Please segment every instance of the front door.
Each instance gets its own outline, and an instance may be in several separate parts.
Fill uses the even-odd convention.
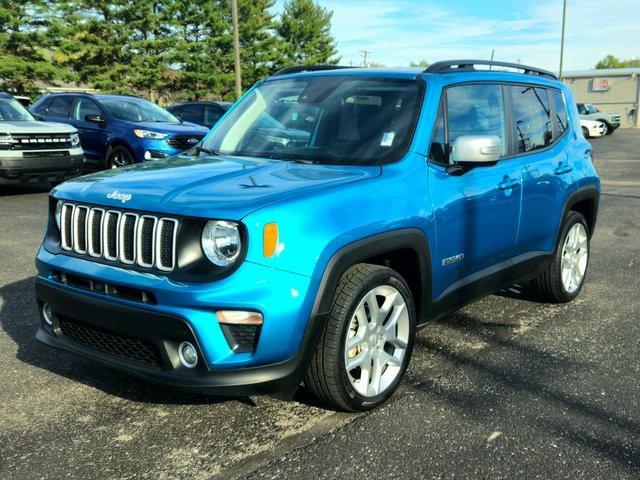
[[[437,264],[433,266],[433,292],[435,299],[463,287],[476,285],[487,278],[499,278],[499,272],[509,266],[515,251],[521,203],[522,180],[521,176],[522,166],[519,160],[513,158],[501,160],[492,165],[457,170],[450,168],[448,151],[457,137],[465,135],[497,135],[502,141],[501,156],[508,157],[511,153],[511,134],[506,125],[505,103],[506,93],[500,85],[472,84],[450,87],[445,90],[431,147],[429,167],[429,189],[435,216],[437,244]]]
[[[89,98],[81,97],[77,98],[73,107],[72,120],[73,124],[78,130],[82,146],[88,159],[93,162],[100,162],[105,160],[107,139],[107,131],[105,124],[85,120],[88,115],[96,115],[105,116],[102,110],[96,102]]]

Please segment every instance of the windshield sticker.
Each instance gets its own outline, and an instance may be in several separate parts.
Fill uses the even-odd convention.
[[[380,145],[383,147],[388,147],[392,146],[395,135],[395,132],[384,132],[382,138]]]

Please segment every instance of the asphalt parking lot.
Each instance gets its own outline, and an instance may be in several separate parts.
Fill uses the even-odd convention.
[[[36,342],[37,314],[33,297],[34,257],[42,236],[48,192],[40,187],[0,189],[0,478],[297,478],[640,478],[640,164],[640,130],[623,130],[593,141],[596,164],[604,184],[587,282],[581,295],[574,303],[557,306],[537,302],[526,289],[512,289],[477,302],[421,330],[408,376],[392,401],[377,411],[365,415],[338,414],[316,406],[303,391],[290,403],[266,397],[229,399],[190,395],[161,388]]]

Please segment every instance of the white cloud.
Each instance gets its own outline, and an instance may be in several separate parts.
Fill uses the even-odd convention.
[[[493,47],[496,51],[496,59],[527,63],[555,70],[558,66],[562,5],[561,0],[508,0],[499,6],[487,2],[482,13],[466,13],[464,7],[434,0],[393,0],[347,1],[330,0],[319,3],[334,12],[332,30],[336,38],[343,63],[360,62],[359,49],[371,50],[371,60],[391,66],[406,65],[413,60],[425,59],[433,61],[449,58],[489,58]],[[565,69],[577,69],[592,68],[597,60],[610,53],[625,58],[640,55],[640,30],[637,25],[640,18],[640,0],[617,0],[613,2],[598,0],[568,0],[568,6],[565,57]]]

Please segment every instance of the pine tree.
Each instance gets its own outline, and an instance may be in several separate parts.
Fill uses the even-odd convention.
[[[0,90],[8,90],[20,95],[37,93],[37,82],[53,83],[64,76],[64,72],[52,65],[53,55],[50,41],[47,34],[48,20],[46,13],[48,9],[46,0],[29,1],[17,0],[1,0],[0,5]]]
[[[307,64],[337,64],[340,59],[336,56],[337,52],[335,39],[330,32],[332,13],[317,4],[312,0],[290,0],[285,4],[283,13],[277,31],[283,42],[283,66]]]

